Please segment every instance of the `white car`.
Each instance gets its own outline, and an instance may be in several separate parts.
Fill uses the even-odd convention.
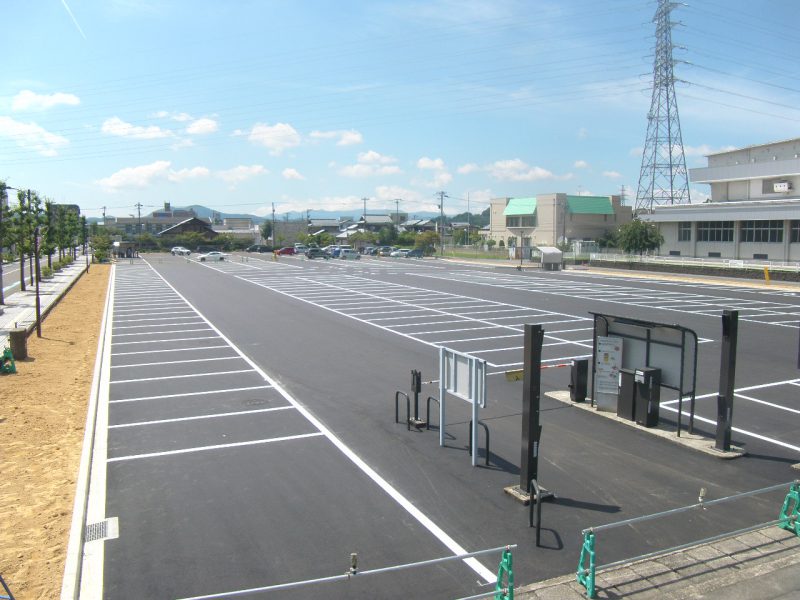
[[[358,260],[362,257],[355,249],[349,248],[341,248],[339,254],[339,258],[347,260],[350,259],[354,260]]]
[[[388,256],[395,257],[401,257],[405,258],[408,253],[410,252],[410,249],[405,249],[401,248],[391,252]]]
[[[200,262],[211,261],[223,261],[230,255],[217,251],[212,251],[205,254],[199,256],[198,259]]]
[[[173,255],[177,255],[188,256],[192,253],[191,252],[190,250],[184,247],[180,246],[176,246],[171,249],[171,254]]]

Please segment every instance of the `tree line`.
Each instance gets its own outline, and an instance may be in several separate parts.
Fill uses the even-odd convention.
[[[20,263],[20,275],[21,289],[25,291],[25,263],[28,258],[31,283],[35,274],[33,264],[34,254],[39,253],[37,257],[46,257],[47,263],[42,269],[45,276],[64,261],[76,258],[76,246],[83,246],[85,251],[87,240],[86,219],[71,207],[57,204],[32,190],[19,190],[8,187],[5,182],[0,181],[0,303],[3,303],[2,290],[2,265],[5,261],[18,259]],[[9,202],[9,191],[17,191],[17,204],[13,207]]]

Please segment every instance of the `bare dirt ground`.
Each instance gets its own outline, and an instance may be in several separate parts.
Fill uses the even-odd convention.
[[[0,456],[2,463],[0,474],[0,572],[16,598],[48,600],[59,597],[61,586],[89,395],[110,269],[109,265],[93,265],[88,274],[84,274],[42,323],[42,338],[38,339],[35,334],[28,338],[28,359],[16,362],[17,374],[0,375]]]

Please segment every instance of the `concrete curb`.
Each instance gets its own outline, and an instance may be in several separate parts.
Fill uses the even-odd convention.
[[[108,334],[109,310],[114,273],[112,268],[109,278],[106,299],[101,325],[101,334],[98,341],[93,377],[90,393],[80,462],[76,484],[72,518],[62,583],[61,600],[77,599],[80,589],[80,581],[86,513],[88,501],[91,464],[95,434],[95,429],[100,392],[100,377],[104,356],[105,341]]]

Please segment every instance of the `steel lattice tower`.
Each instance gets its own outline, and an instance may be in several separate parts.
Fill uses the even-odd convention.
[[[666,0],[658,0],[658,7],[653,20],[656,24],[656,40],[653,75],[654,74],[651,106],[648,115],[647,135],[644,147],[635,207],[635,212],[651,210],[654,205],[673,204],[685,204],[690,202],[687,173],[676,96],[675,97],[671,31],[673,24],[669,15],[677,3]]]

